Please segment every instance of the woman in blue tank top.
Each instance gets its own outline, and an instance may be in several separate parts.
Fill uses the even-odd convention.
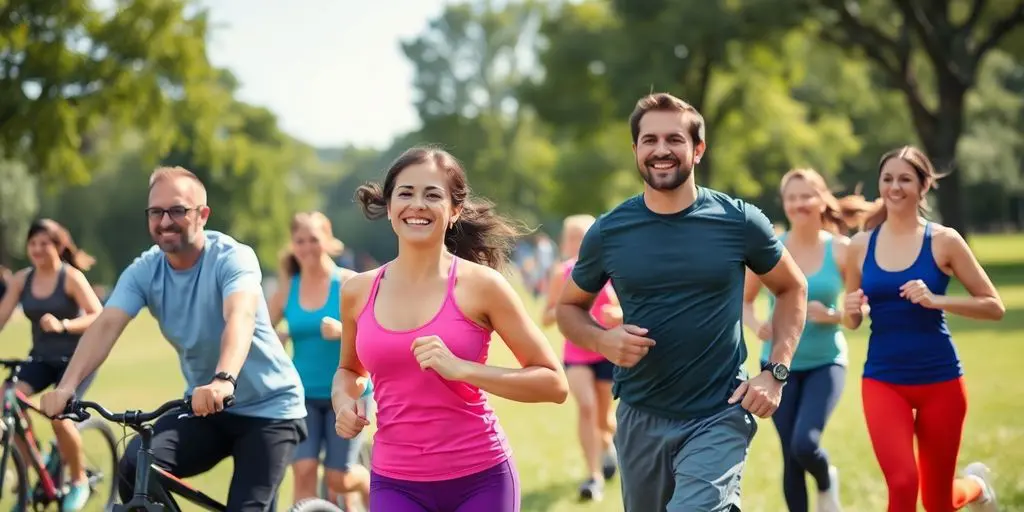
[[[810,169],[795,169],[782,177],[780,191],[790,230],[779,236],[806,276],[808,285],[807,322],[791,363],[791,371],[778,408],[771,417],[780,437],[783,459],[783,491],[790,512],[807,512],[808,504],[805,473],[810,473],[817,483],[818,510],[822,512],[840,511],[838,472],[830,463],[820,442],[825,425],[836,405],[844,387],[847,362],[847,344],[840,327],[842,316],[836,306],[844,291],[843,274],[850,240],[841,234],[845,229],[837,201],[818,172]],[[769,295],[770,312],[765,321],[759,319],[753,304],[761,288],[761,281],[748,270],[744,296],[744,322],[763,342],[761,362],[766,363],[770,354],[771,313],[775,298]]]
[[[23,315],[32,323],[32,347],[29,355],[33,361],[20,367],[17,386],[19,391],[30,396],[60,382],[82,334],[93,322],[102,308],[92,288],[83,273],[95,262],[90,256],[76,247],[70,235],[64,227],[51,219],[40,219],[31,224],[27,238],[27,252],[32,265],[13,275],[0,306],[0,331],[5,326],[16,306],[21,303]],[[54,420],[52,424],[62,459],[66,461],[71,478],[71,486],[61,505],[63,511],[82,510],[91,492],[83,461],[82,441],[72,420]],[[78,397],[82,397],[95,376],[91,376],[84,380],[76,391]]]
[[[854,236],[850,250],[844,323],[851,329],[858,328],[867,314],[871,319],[871,331],[862,382],[863,410],[875,453],[888,487],[888,512],[916,511],[919,489],[924,507],[928,512],[954,511],[970,504],[971,510],[996,511],[996,498],[984,463],[970,463],[964,470],[964,478],[956,479],[956,467],[967,405],[963,369],[946,322],[946,312],[976,319],[1001,320],[1005,310],[996,290],[959,232],[922,218],[919,211],[928,209],[924,198],[938,177],[925,153],[909,145],[884,154],[879,165],[879,192],[884,205],[865,222],[866,232]],[[951,275],[957,277],[969,294],[966,298],[945,295]]]
[[[293,360],[305,390],[307,415],[306,422],[308,436],[296,449],[292,468],[294,480],[294,502],[316,497],[321,450],[325,452],[323,462],[330,501],[337,502],[338,495],[343,497],[347,510],[353,510],[358,497],[368,504],[369,473],[357,460],[364,441],[362,435],[350,441],[335,434],[335,416],[330,399],[332,380],[340,359],[341,343],[340,301],[341,287],[356,272],[338,267],[331,257],[341,252],[343,245],[333,236],[329,220],[320,212],[295,214],[291,224],[291,249],[283,258],[279,286],[268,304],[274,326],[283,319],[287,322],[288,334],[280,333],[283,342],[292,340]]]

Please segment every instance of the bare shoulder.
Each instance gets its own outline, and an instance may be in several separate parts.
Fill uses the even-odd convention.
[[[355,273],[346,279],[342,288],[342,299],[349,301],[355,300],[364,302],[371,289],[377,270],[359,273]]]
[[[493,294],[503,289],[511,289],[511,286],[506,276],[497,270],[487,266],[464,260],[461,260],[457,269],[457,282],[466,286],[467,291],[471,291],[476,293],[480,293],[482,297],[493,297]]]
[[[15,284],[19,286],[23,287],[26,281],[28,276],[32,272],[32,267],[26,267],[14,273],[12,279],[11,284],[14,285]]]
[[[864,231],[856,233],[853,237],[849,238],[848,248],[857,251],[861,251],[866,249],[871,236],[872,231]]]
[[[935,242],[942,245],[945,248],[954,248],[961,245],[966,246],[966,241],[956,229],[936,223],[932,223],[932,237]]]
[[[346,283],[352,278],[360,274],[353,270],[346,268],[338,268],[338,274],[340,277],[342,283]]]
[[[65,287],[76,287],[80,289],[86,288],[90,286],[88,280],[80,270],[69,265],[66,265],[66,278]]]

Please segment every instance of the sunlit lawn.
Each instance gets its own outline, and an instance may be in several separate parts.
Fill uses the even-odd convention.
[[[966,368],[970,405],[961,457],[961,468],[967,461],[984,460],[993,470],[1003,510],[1024,510],[1024,421],[1020,401],[1024,394],[1024,386],[1017,376],[1024,352],[1024,236],[976,237],[971,241],[1001,293],[1008,315],[1000,324],[951,319],[952,329]],[[611,483],[603,503],[576,504],[574,491],[583,473],[574,434],[575,422],[572,402],[562,405],[525,405],[494,399],[501,420],[512,441],[523,484],[523,511],[622,511],[617,479]],[[89,397],[113,409],[146,408],[180,395],[183,388],[176,355],[161,337],[153,320],[144,314],[127,329],[93,387]],[[859,376],[866,350],[865,328],[850,336],[851,366],[846,391],[822,441],[841,472],[841,492],[844,505],[850,511],[884,511],[886,491],[869,444],[861,413]],[[770,421],[760,421],[744,479],[744,511],[783,511],[778,440]],[[27,351],[29,336],[28,324],[18,316],[0,334],[0,356],[23,356]],[[208,474],[191,479],[198,487],[223,500],[230,477],[230,460]],[[491,356],[495,364],[511,365],[513,360],[503,345],[497,342]],[[291,483],[289,473],[282,488],[280,509],[290,502]],[[756,365],[757,347],[751,342],[749,366]],[[554,330],[548,333],[560,352],[562,343]],[[528,301],[535,311],[540,305]]]

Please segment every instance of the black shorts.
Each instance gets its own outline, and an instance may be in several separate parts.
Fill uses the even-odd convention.
[[[63,377],[68,365],[57,360],[42,360],[28,363],[21,366],[17,375],[18,379],[32,388],[32,394],[41,392],[51,386],[56,386]],[[90,386],[95,377],[95,372],[85,378],[76,390],[76,396],[81,397]]]
[[[574,366],[585,367],[589,367],[594,374],[596,380],[603,381],[613,381],[614,364],[607,360],[594,363],[571,363],[565,362],[564,365],[567,369]]]

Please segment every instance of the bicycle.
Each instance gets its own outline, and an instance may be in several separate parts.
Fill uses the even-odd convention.
[[[192,417],[191,397],[169,401],[150,412],[132,410],[121,413],[113,413],[95,402],[71,400],[60,417],[78,422],[87,421],[91,416],[88,410],[93,410],[108,421],[128,427],[138,433],[141,441],[136,455],[137,459],[133,497],[125,504],[114,504],[109,510],[113,512],[127,512],[131,511],[154,512],[170,511],[178,512],[182,510],[172,495],[176,495],[203,509],[216,512],[227,511],[226,505],[214,499],[158,466],[154,463],[151,445],[153,434],[152,422],[165,414],[173,412],[180,413],[182,417]],[[290,509],[306,512],[339,512],[339,508],[324,500],[323,503],[307,503],[301,508]],[[232,396],[224,400],[225,409],[230,407],[234,400]]]
[[[30,505],[37,510],[41,510],[52,504],[60,505],[67,494],[70,481],[65,475],[65,464],[61,457],[55,440],[50,440],[48,456],[44,458],[43,445],[36,433],[27,411],[34,411],[45,418],[50,419],[15,387],[18,381],[17,375],[22,365],[31,363],[39,358],[0,360],[0,366],[8,370],[8,375],[3,384],[0,414],[1,447],[0,462],[0,500],[4,499],[8,489],[8,476],[17,476],[17,482],[12,489],[14,497],[13,510],[28,510]],[[99,432],[103,442],[89,444],[100,446],[105,453],[103,459],[112,462],[112,468],[117,468],[116,438],[109,425],[98,420],[75,425],[81,435],[92,432]],[[97,491],[107,479],[107,474],[100,468],[86,461],[86,473],[91,492],[90,501],[98,495]],[[106,507],[112,502],[116,487],[116,481],[109,478],[110,486]],[[34,486],[30,488],[30,468],[38,477]],[[9,472],[8,459],[12,465],[13,473]],[[60,362],[66,364],[68,358],[62,358]],[[19,444],[24,450],[16,449]],[[87,444],[83,438],[83,447]],[[5,507],[6,501],[0,501]]]

